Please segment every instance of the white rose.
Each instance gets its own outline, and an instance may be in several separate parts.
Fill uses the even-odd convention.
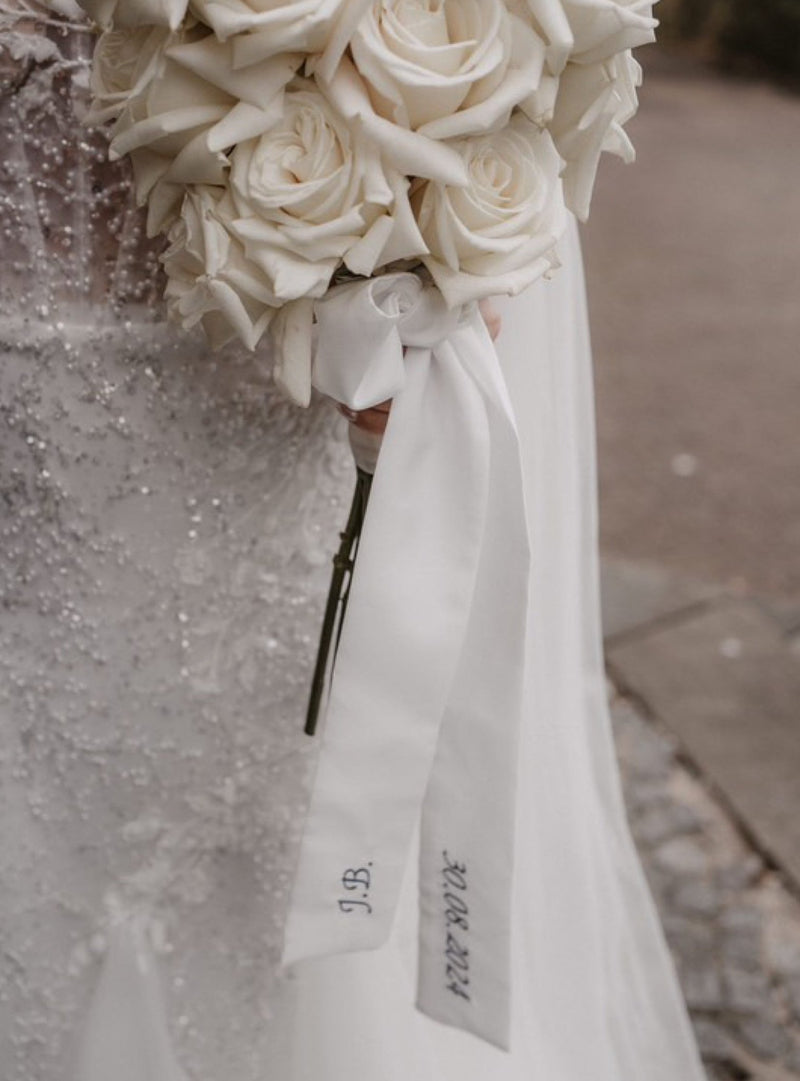
[[[323,76],[319,66],[316,70],[316,79],[341,117],[364,134],[380,152],[382,159],[403,175],[426,178],[453,185],[466,184],[467,180],[464,164],[459,154],[446,143],[400,126],[378,115],[375,110],[363,80],[347,56],[342,56],[336,66],[329,81]]]
[[[166,26],[173,30],[177,29],[186,15],[189,0],[79,0],[80,5],[97,24],[103,27],[129,27],[145,25]]]
[[[389,258],[400,258],[425,249],[409,211],[404,215],[405,179],[385,171],[375,146],[353,125],[349,125],[311,81],[297,79],[287,90],[280,119],[266,134],[238,145],[232,153],[231,186],[240,217],[233,226],[243,241],[249,258],[260,266],[271,282],[276,296],[283,301],[306,296],[322,296],[335,269],[343,262],[354,273],[368,275]]]
[[[283,89],[302,59],[298,56],[277,56],[238,73],[231,64],[231,48],[218,42],[206,28],[196,28],[182,33],[179,44],[172,44],[159,54],[157,65],[144,85],[129,97],[112,130],[110,155],[113,160],[129,154],[132,159],[138,202],[148,202],[148,232],[151,236],[168,227],[177,212],[185,184],[224,185],[229,162],[223,151],[270,128],[281,114]]]
[[[653,16],[653,0],[563,0],[566,14],[573,34],[574,44],[571,59],[575,62],[590,64],[596,63],[623,52],[654,41],[658,22]]]
[[[368,87],[376,112],[400,126],[415,130],[434,139],[446,139],[486,131],[506,123],[514,106],[536,90],[541,78],[545,53],[544,42],[531,28],[508,11],[503,0],[376,0],[353,34],[350,46],[355,64]]]
[[[238,337],[248,349],[254,349],[276,313],[276,302],[269,285],[259,268],[248,261],[240,241],[232,234],[230,226],[236,212],[229,193],[224,190],[200,186],[187,189],[179,215],[168,233],[170,245],[161,258],[168,278],[165,292],[170,318],[189,330],[200,322],[215,349]]]
[[[550,129],[558,149],[566,163],[563,180],[567,205],[582,221],[587,219],[600,157],[603,151],[610,151],[629,163],[635,159],[634,149],[623,128],[624,123],[633,116],[637,108],[636,88],[641,84],[641,67],[627,51],[603,63],[591,64],[568,64],[561,76],[555,110]]]
[[[653,41],[657,21],[652,16],[653,0],[514,0],[517,6],[527,6],[533,25],[543,36],[548,43],[548,62],[553,74],[559,74],[569,59],[574,62],[592,64]]]
[[[119,115],[131,97],[141,94],[158,73],[163,62],[164,50],[173,39],[172,31],[163,27],[142,26],[134,29],[104,31],[97,40],[94,51],[90,80],[93,102],[85,122],[92,124],[100,124]]]
[[[237,102],[232,96],[196,76],[166,56],[158,74],[141,93],[129,100],[113,127],[109,155],[113,161],[129,154],[133,164],[137,199],[140,204],[148,201],[148,234],[153,235],[166,228],[177,212],[186,182],[219,185],[224,183],[227,160],[222,152],[210,153],[206,140],[209,130],[227,116]]]
[[[565,226],[565,215],[559,175],[562,163],[550,136],[519,113],[504,130],[466,139],[456,145],[466,164],[470,183],[464,188],[449,187],[430,181],[422,183],[412,198],[421,232],[432,254],[422,259],[450,306],[497,294],[516,294],[558,263],[553,249]]]
[[[281,52],[301,51],[307,53],[322,52],[345,25],[352,27],[372,0],[192,0],[192,9],[215,33],[222,42],[235,37],[236,66],[244,66]]]

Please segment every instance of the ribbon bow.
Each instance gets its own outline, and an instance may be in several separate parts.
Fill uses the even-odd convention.
[[[336,287],[314,305],[318,329],[313,381],[318,389],[358,411],[394,398],[373,484],[323,727],[320,752],[286,928],[284,965],[311,957],[381,946],[389,937],[413,835],[421,815],[419,1009],[438,1020],[466,1029],[503,1048],[508,1048],[510,1016],[510,923],[517,743],[521,709],[530,557],[517,433],[497,355],[475,304],[449,311],[439,293],[412,274],[396,274]]]

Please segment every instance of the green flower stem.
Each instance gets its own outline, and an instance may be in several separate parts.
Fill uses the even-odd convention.
[[[346,528],[340,535],[341,541],[339,549],[333,559],[333,571],[324,616],[307,711],[304,732],[312,737],[315,733],[325,685],[329,654],[333,642],[333,661],[334,665],[346,611],[358,549],[372,483],[372,475],[361,468],[357,468],[356,484]]]

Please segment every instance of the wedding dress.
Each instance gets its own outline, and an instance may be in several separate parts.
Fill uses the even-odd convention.
[[[499,346],[523,442],[533,566],[525,722],[520,751],[514,901],[512,1050],[509,1054],[425,1018],[414,1009],[415,892],[413,852],[392,941],[379,950],[310,961],[279,972],[282,930],[315,747],[300,728],[332,549],[353,481],[342,421],[324,400],[304,412],[278,399],[264,358],[209,354],[203,345],[148,320],[152,273],[116,173],[107,169],[71,119],[76,102],[70,44],[50,32],[46,68],[31,67],[2,99],[2,223],[8,243],[3,267],[0,386],[0,581],[4,611],[0,628],[0,815],[0,1057],[4,1081],[551,1081],[701,1081],[703,1074],[663,937],[626,824],[608,719],[598,614],[593,416],[589,350],[579,248],[574,229],[562,245],[563,270],[514,301],[505,301]]]

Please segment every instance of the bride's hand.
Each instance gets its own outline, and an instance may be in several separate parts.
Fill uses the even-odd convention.
[[[337,402],[338,411],[353,425],[365,431],[375,435],[383,435],[386,427],[391,406],[391,399],[366,410],[357,411]],[[486,299],[479,302],[479,308],[492,340],[496,340],[500,333],[502,324],[501,317],[490,299]]]
[[[365,431],[375,435],[383,435],[388,421],[388,417],[391,406],[391,399],[369,409],[358,411],[352,409],[341,403],[337,403],[338,410],[351,424]]]
[[[502,317],[494,306],[493,301],[489,298],[479,301],[479,308],[490,335],[493,341],[497,340],[502,328]]]

